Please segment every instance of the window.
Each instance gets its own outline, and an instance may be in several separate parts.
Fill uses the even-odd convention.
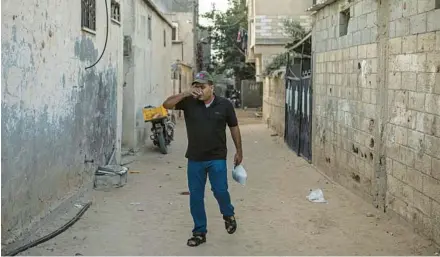
[[[340,11],[339,18],[339,36],[342,36],[347,35],[348,31],[348,26],[350,18],[350,10],[349,8],[345,10],[341,12]]]
[[[113,21],[117,21],[119,24],[121,21],[120,4],[114,0],[112,0],[111,3],[111,17]]]
[[[174,22],[171,24],[173,24],[172,33],[172,39],[173,41],[177,41],[178,39],[178,23]]]
[[[440,0],[435,0],[435,9],[440,9]]]
[[[151,16],[148,16],[148,29],[147,27],[148,31],[148,39],[150,39],[151,41],[152,37],[152,20]]]
[[[172,40],[175,41],[177,40],[177,28],[173,27],[172,30]]]
[[[90,29],[91,30],[95,31],[96,29],[96,1],[94,0],[81,0],[81,24],[82,28]]]
[[[166,32],[164,29],[163,33],[164,47],[166,47]]]

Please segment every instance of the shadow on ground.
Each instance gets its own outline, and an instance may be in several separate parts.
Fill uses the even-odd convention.
[[[136,160],[129,165],[131,170],[139,173],[129,174],[128,184],[124,187],[107,192],[94,192],[92,206],[80,221],[64,233],[50,241],[24,253],[26,255],[74,255],[78,253],[84,255],[411,255],[432,255],[435,249],[430,242],[413,233],[411,229],[377,211],[372,206],[346,190],[324,178],[306,162],[287,149],[281,139],[272,136],[263,124],[248,117],[254,124],[242,126],[244,149],[244,164],[250,177],[245,188],[230,180],[230,190],[237,213],[239,227],[234,235],[227,234],[215,200],[208,184],[206,195],[209,234],[207,243],[196,248],[190,248],[185,245],[193,226],[188,207],[188,196],[180,194],[187,191],[184,154],[186,149],[185,129],[181,121],[177,127],[176,140],[171,146],[172,152],[166,156],[159,154],[156,148],[149,146],[132,158]],[[321,188],[329,204],[310,203],[306,199],[309,189]],[[234,154],[232,141],[229,137],[229,156]]]

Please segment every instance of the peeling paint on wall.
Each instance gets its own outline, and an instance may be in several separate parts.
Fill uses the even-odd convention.
[[[83,35],[80,41],[76,41],[74,51],[76,56],[82,61],[86,61],[93,62],[97,60],[98,56],[98,51],[94,46],[94,42],[89,38],[84,35]]]
[[[2,4],[2,89],[1,118],[2,160],[2,241],[9,243],[26,231],[32,223],[45,215],[51,209],[91,180],[96,166],[105,163],[117,143],[117,94],[120,80],[119,76],[122,65],[117,60],[111,61],[110,57],[122,52],[122,32],[119,26],[110,28],[109,44],[103,59],[95,68],[86,71],[84,67],[98,58],[105,36],[101,29],[95,36],[81,31],[80,24],[81,1],[37,1],[36,5],[29,6],[10,0],[4,0]],[[97,6],[97,24],[105,24],[105,9]],[[85,159],[94,160],[93,164],[85,163]],[[59,10],[67,10],[62,15]]]

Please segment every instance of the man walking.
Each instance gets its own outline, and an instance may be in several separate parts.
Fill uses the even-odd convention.
[[[238,226],[234,216],[234,210],[228,190],[226,156],[227,158],[226,133],[226,125],[228,125],[236,148],[234,164],[239,165],[242,161],[242,153],[241,136],[234,108],[228,100],[214,94],[214,87],[213,80],[208,72],[203,71],[197,73],[190,89],[182,93],[169,97],[163,104],[164,108],[183,110],[186,123],[188,142],[186,157],[188,161],[187,173],[190,196],[190,209],[194,222],[193,236],[188,240],[187,245],[194,247],[206,242],[207,224],[204,202],[205,185],[208,176],[210,181],[213,193],[218,202],[225,223],[225,227],[228,233],[233,234]]]

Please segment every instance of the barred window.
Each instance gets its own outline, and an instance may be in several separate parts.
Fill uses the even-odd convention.
[[[89,29],[95,31],[96,29],[96,0],[81,0],[81,27]]]
[[[119,22],[121,22],[120,4],[114,0],[113,0],[111,2],[111,18],[116,21]]]

